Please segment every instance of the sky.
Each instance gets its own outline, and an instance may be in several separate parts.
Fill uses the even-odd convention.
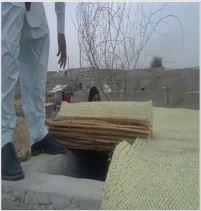
[[[146,47],[142,57],[141,68],[149,67],[153,56],[159,56],[163,58],[163,64],[167,69],[172,68],[179,68],[192,67],[199,66],[199,3],[193,2],[168,2],[164,11],[163,10],[164,15],[176,15],[180,19],[183,29],[183,35],[177,22],[170,18],[166,24],[160,26],[160,31],[162,35],[155,34],[151,37],[150,41]],[[76,2],[66,2],[65,27],[65,33],[67,45],[67,53],[69,57],[69,61],[68,68],[74,68],[79,67],[79,51],[77,37],[77,32],[75,28],[76,19],[75,12],[77,4]],[[50,32],[50,44],[49,59],[48,70],[59,70],[58,62],[58,58],[56,55],[58,50],[57,37],[56,15],[54,6],[54,2],[45,2],[44,5],[49,26]],[[160,7],[160,3],[153,3]],[[149,4],[148,2],[143,4]]]

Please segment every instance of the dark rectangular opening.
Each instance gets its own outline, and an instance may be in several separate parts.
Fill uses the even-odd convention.
[[[109,158],[111,157],[111,153],[109,152],[100,152],[89,150],[68,150],[66,154],[60,156],[55,158],[55,159],[48,163],[45,169],[43,167],[40,171],[40,172],[45,173],[56,175],[63,175],[77,178],[86,179],[90,179],[102,181],[105,181],[107,175],[109,164]]]

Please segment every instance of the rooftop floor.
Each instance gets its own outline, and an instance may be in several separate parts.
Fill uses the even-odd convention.
[[[71,176],[67,176],[67,171],[73,171],[73,166],[75,166],[75,158],[70,151],[65,155],[59,155],[53,156],[45,154],[42,154],[27,161],[22,163],[23,168],[26,174],[25,179],[13,182],[7,181],[2,181],[2,208],[5,209],[96,209],[100,208],[102,197],[102,191],[105,183],[102,181],[91,179],[76,178]],[[199,111],[197,110],[184,109],[154,108],[153,111],[153,127],[154,125],[153,141],[168,141],[173,143],[177,141],[181,142],[181,146],[186,141],[190,142],[190,146],[194,151],[195,155],[199,158]]]

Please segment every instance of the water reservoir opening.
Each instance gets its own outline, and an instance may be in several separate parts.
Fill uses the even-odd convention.
[[[86,150],[67,150],[69,151],[65,154],[55,158],[53,161],[49,162],[48,163],[45,169],[42,169],[43,173],[47,173],[57,175],[62,175],[85,179],[91,179],[96,180],[105,181],[109,165],[109,157],[112,155],[108,152],[102,152]]]

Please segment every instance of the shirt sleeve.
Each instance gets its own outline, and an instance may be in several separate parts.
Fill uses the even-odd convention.
[[[65,28],[65,2],[55,2],[55,10],[57,17],[57,32],[63,34],[64,34]]]

